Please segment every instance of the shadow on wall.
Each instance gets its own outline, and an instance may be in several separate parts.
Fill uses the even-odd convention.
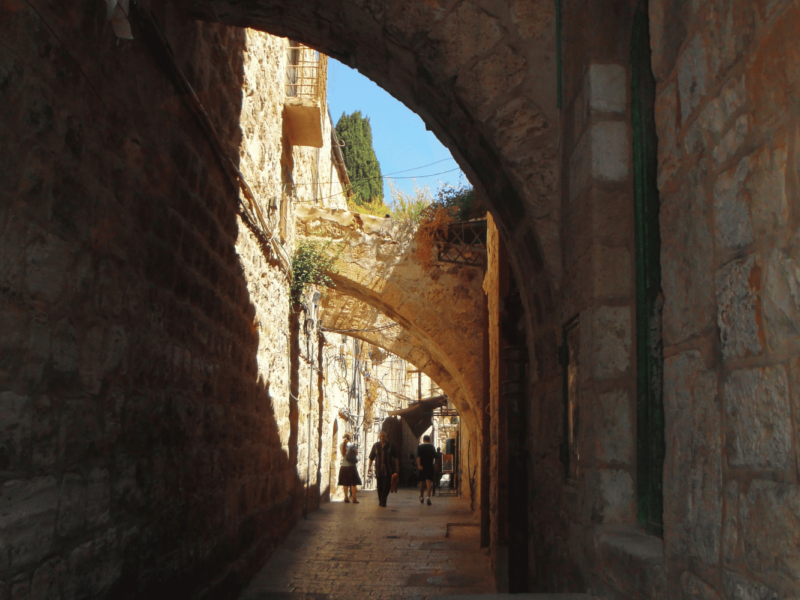
[[[0,7],[0,93],[4,98],[3,140],[0,152],[0,481],[0,598],[44,589],[68,597],[232,597],[300,517],[305,487],[280,439],[292,409],[291,438],[297,440],[297,410],[290,407],[286,380],[261,380],[257,357],[263,343],[253,323],[260,299],[250,297],[247,285],[257,266],[237,256],[237,219],[237,189],[224,175],[214,154],[135,28],[133,41],[117,40],[100,4],[76,4],[68,14],[58,2],[11,2]],[[238,159],[244,31],[177,18],[170,4],[153,7],[181,66],[206,107],[230,157]],[[281,276],[275,267],[262,267],[273,287]]]

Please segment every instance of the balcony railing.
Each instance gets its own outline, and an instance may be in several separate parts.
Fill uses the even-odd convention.
[[[324,101],[327,76],[327,57],[308,47],[292,42],[288,49],[286,92],[286,97],[305,98],[317,101]]]

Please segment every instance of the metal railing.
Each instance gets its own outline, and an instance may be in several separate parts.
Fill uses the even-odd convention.
[[[287,49],[288,55],[286,78],[286,97],[306,98],[324,101],[327,76],[327,57],[312,49],[292,41]]]
[[[487,223],[485,219],[450,223],[445,231],[437,237],[438,251],[438,261],[448,263],[486,268],[487,264]]]

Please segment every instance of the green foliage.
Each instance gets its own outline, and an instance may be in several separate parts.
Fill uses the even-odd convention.
[[[335,127],[338,138],[346,144],[341,148],[346,167],[352,183],[352,190],[355,196],[354,201],[358,206],[369,203],[383,205],[383,182],[379,163],[373,149],[372,132],[369,117],[363,117],[360,111],[356,111],[349,115],[343,113]]]
[[[425,215],[434,214],[438,208],[444,208],[456,220],[467,220],[480,217],[480,205],[477,201],[472,187],[460,181],[457,185],[452,185],[441,183],[434,198],[428,186],[420,187],[414,181],[413,193],[409,194],[398,188],[390,178],[389,186],[392,199],[390,205],[392,219],[418,224],[425,219]]]
[[[464,221],[480,217],[480,207],[472,187],[463,183],[463,181],[459,181],[458,185],[441,184],[437,192],[436,203],[447,209],[451,209],[455,214],[455,220]]]
[[[316,285],[333,287],[333,283],[328,274],[335,272],[336,257],[329,255],[327,251],[330,242],[325,243],[315,240],[302,240],[299,244],[292,257],[292,276],[290,289],[292,302],[301,302],[308,285]]]
[[[391,196],[391,215],[393,219],[413,224],[418,224],[422,218],[423,213],[434,201],[430,190],[427,186],[423,187],[419,187],[414,180],[412,193],[407,193],[402,190],[390,179],[388,182]]]
[[[350,212],[370,215],[383,218],[391,215],[391,210],[382,202],[357,203],[354,199],[348,199],[348,209]]]

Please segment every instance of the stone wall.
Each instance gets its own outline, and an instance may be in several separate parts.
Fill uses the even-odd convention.
[[[588,587],[606,598],[694,598],[795,597],[798,588],[797,547],[790,539],[797,527],[798,459],[796,452],[795,361],[798,310],[793,296],[796,222],[791,200],[799,192],[795,151],[798,112],[788,98],[794,89],[793,54],[787,32],[798,28],[799,3],[716,2],[699,5],[664,0],[650,2],[653,70],[658,83],[655,111],[658,140],[658,184],[660,198],[666,448],[663,482],[664,539],[646,533],[637,520],[636,327],[630,53],[633,10],[608,11],[607,2],[563,2],[562,225],[564,277],[559,286],[558,319],[533,322],[537,365],[532,383],[531,453],[536,494],[531,510],[535,559],[530,566],[537,589],[582,591]],[[564,448],[565,388],[554,350],[557,344],[576,348],[578,409],[574,421],[577,444],[573,454]],[[576,470],[566,474],[563,461],[566,452]],[[575,340],[563,334],[578,320]]]
[[[629,81],[631,10],[609,11],[606,2],[561,2],[562,6],[563,99],[561,121],[561,155],[563,272],[554,314],[549,319],[543,309],[534,316],[532,349],[537,359],[532,378],[529,447],[533,481],[531,567],[532,584],[539,589],[581,592],[602,575],[602,565],[595,556],[596,538],[606,529],[636,525],[636,395],[633,206]],[[565,417],[564,359],[568,354],[575,401],[570,415]],[[565,433],[565,418],[574,438],[573,447]]]
[[[291,350],[305,340],[293,333],[286,276],[275,262],[266,259],[252,233],[237,215],[238,192],[134,24],[134,40],[117,40],[101,6],[38,3],[10,2],[1,7],[0,93],[4,104],[0,158],[0,472],[0,598],[140,597],[171,592],[182,597],[232,597],[303,512],[307,481],[311,486],[309,510],[318,503],[323,449],[330,447],[330,403],[321,405],[318,381],[306,379],[308,359]],[[221,139],[223,153],[236,159],[274,225],[281,205],[282,80],[285,40],[185,19],[170,4],[155,3],[154,14]],[[300,182],[330,171],[330,125],[325,118],[327,141],[321,150],[293,148],[293,180]],[[291,248],[293,232],[287,226],[283,241]],[[315,198],[298,190],[299,200]]]
[[[654,71],[659,84],[656,111],[659,139],[659,185],[662,203],[662,255],[664,296],[665,404],[668,457],[665,466],[665,547],[669,594],[711,598],[796,597],[800,588],[797,537],[799,513],[797,363],[799,313],[796,292],[798,250],[796,245],[798,181],[797,136],[800,113],[792,98],[798,93],[796,32],[800,26],[800,2],[710,2],[699,6],[660,1],[651,3]]]

